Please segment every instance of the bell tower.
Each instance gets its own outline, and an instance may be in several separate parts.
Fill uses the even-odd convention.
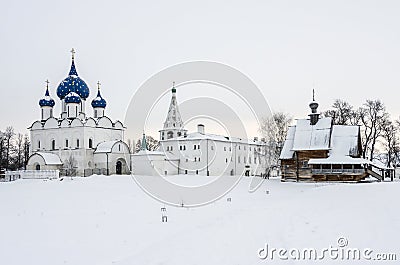
[[[172,95],[170,104],[168,112],[166,119],[164,123],[163,129],[159,131],[160,133],[160,140],[166,140],[182,136],[182,135],[186,135],[187,131],[183,128],[183,124],[179,110],[176,97],[176,91],[175,82],[173,82],[173,85],[171,91],[172,91]]]

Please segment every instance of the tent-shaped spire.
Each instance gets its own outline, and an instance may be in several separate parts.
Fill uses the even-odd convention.
[[[141,143],[141,149],[139,149],[143,151],[147,150],[147,145],[145,133],[143,133],[143,135]]]

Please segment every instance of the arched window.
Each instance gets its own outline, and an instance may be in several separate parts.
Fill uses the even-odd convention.
[[[167,133],[167,139],[169,139],[173,138],[173,133],[174,132],[170,131]]]
[[[89,142],[89,148],[93,148],[93,141],[90,137]]]
[[[69,148],[68,147],[69,143],[67,138],[65,141],[65,147]]]
[[[53,139],[51,142],[51,149],[54,150],[56,149],[56,141]]]
[[[76,147],[79,148],[80,144],[80,142],[78,138],[76,141]]]
[[[38,149],[42,148],[41,147],[41,143],[39,139],[38,144]]]

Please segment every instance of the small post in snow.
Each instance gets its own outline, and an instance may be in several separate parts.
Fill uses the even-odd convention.
[[[166,209],[167,208],[163,207],[162,206],[161,211],[162,219],[161,217],[162,222],[167,222],[168,220]]]

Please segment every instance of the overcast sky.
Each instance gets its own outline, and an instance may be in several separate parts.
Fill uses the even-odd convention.
[[[2,1],[0,11],[0,81],[1,100],[0,109],[0,131],[11,124],[20,132],[27,132],[26,128],[41,116],[38,101],[45,92],[45,80],[49,78],[52,98],[57,99],[55,90],[59,82],[67,76],[70,65],[70,51],[73,46],[76,50],[76,61],[78,73],[87,83],[91,89],[90,101],[96,95],[96,81],[102,82],[102,93],[108,103],[106,112],[114,119],[124,120],[125,112],[135,89],[153,74],[171,65],[192,60],[209,60],[228,64],[249,76],[260,88],[274,111],[285,111],[300,119],[308,114],[312,88],[316,88],[316,99],[320,102],[320,111],[329,108],[335,98],[344,98],[357,107],[367,98],[381,98],[396,119],[400,114],[400,1],[281,1],[183,1],[53,1]],[[60,102],[56,99],[56,113],[59,113]]]

